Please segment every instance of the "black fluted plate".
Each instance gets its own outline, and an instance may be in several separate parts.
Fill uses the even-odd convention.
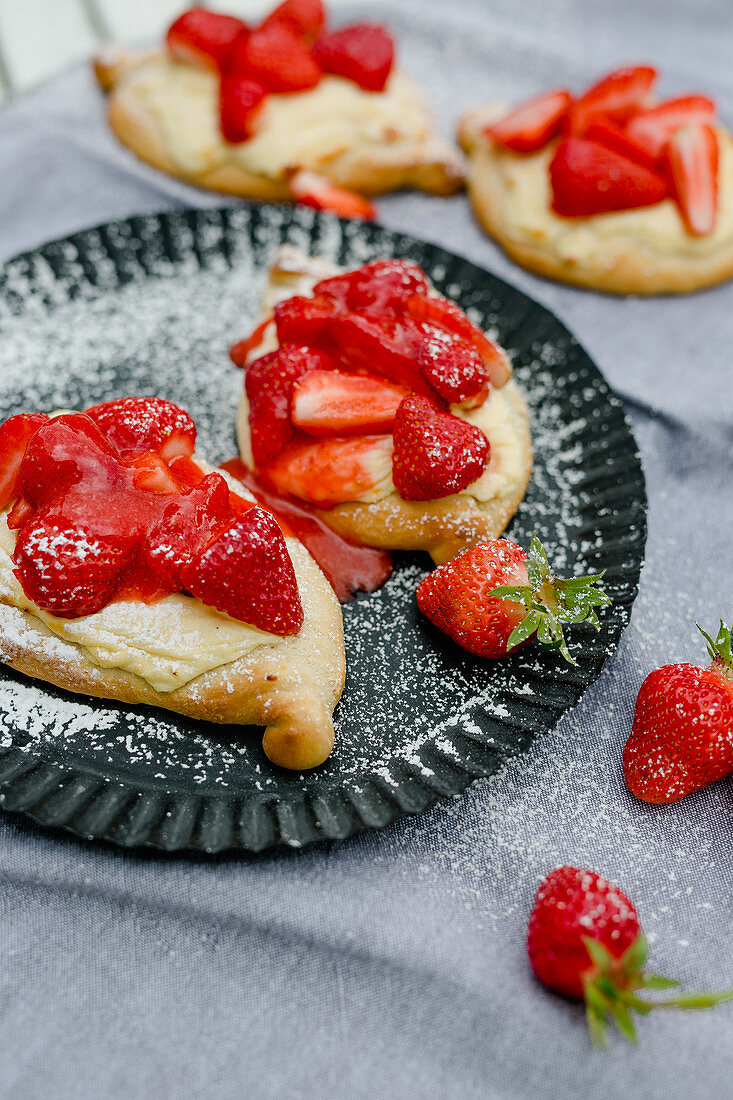
[[[364,826],[378,827],[463,790],[472,780],[495,773],[507,757],[525,752],[579,700],[617,644],[636,594],[646,534],[644,481],[636,445],[620,403],[584,350],[554,316],[515,288],[450,252],[385,229],[282,206],[240,206],[218,210],[189,210],[128,219],[85,231],[10,261],[0,276],[0,418],[22,410],[77,408],[124,395],[158,394],[186,406],[199,425],[203,453],[218,462],[235,455],[235,412],[243,376],[228,363],[227,348],[256,323],[267,266],[277,246],[286,241],[350,266],[384,254],[410,257],[510,350],[533,416],[535,467],[529,490],[509,530],[525,547],[536,530],[560,572],[604,569],[613,607],[601,612],[601,630],[573,629],[577,668],[533,645],[504,660],[488,663],[463,651],[418,616],[413,592],[430,565],[426,555],[398,555],[393,575],[381,590],[344,606],[348,675],[336,715],[336,748],[324,766],[306,774],[289,773],[270,764],[262,752],[258,730],[202,724],[147,707],[135,708],[72,695],[3,668],[0,674],[0,801],[4,807],[88,837],[173,850],[261,849],[282,842],[297,846],[322,838],[343,838]]]

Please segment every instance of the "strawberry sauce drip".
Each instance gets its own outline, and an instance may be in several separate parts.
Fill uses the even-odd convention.
[[[222,464],[221,468],[238,480],[253,494],[260,504],[272,513],[284,529],[289,529],[305,546],[322,569],[341,602],[348,602],[357,591],[372,592],[381,586],[390,576],[392,569],[392,557],[389,552],[351,542],[335,532],[304,502],[276,495],[264,487],[238,457]]]

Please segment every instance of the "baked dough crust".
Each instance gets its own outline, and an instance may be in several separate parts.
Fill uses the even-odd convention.
[[[33,612],[0,603],[0,651],[5,664],[35,679],[43,680],[73,693],[133,704],[145,704],[212,723],[264,726],[263,749],[270,760],[285,768],[299,770],[311,768],[325,761],[334,744],[333,711],[344,687],[345,667],[342,616],[338,600],[316,563],[298,541],[288,538],[287,545],[294,566],[306,616],[299,634],[265,643],[244,656],[202,674],[171,692],[158,691],[136,674],[120,668],[102,668],[91,661],[83,646],[57,637]]]
[[[167,79],[184,63],[171,61],[162,50],[135,53],[108,49],[94,61],[94,71],[101,88],[109,94],[108,120],[116,136],[142,160],[171,175],[201,187],[249,199],[267,201],[292,201],[288,179],[298,167],[311,168],[337,185],[368,195],[376,195],[404,188],[414,188],[440,195],[452,194],[462,189],[464,182],[464,167],[461,155],[432,133],[406,133],[393,140],[360,142],[358,135],[346,142],[323,162],[290,165],[274,175],[251,170],[228,154],[232,149],[217,135],[216,141],[209,135],[201,149],[201,161],[212,161],[208,167],[187,168],[175,159],[146,91],[146,82],[152,74]],[[208,73],[198,73],[198,82],[214,82],[216,78]],[[398,79],[404,83],[407,79],[400,74]]]
[[[534,241],[521,237],[506,213],[509,188],[505,169],[513,164],[547,161],[552,149],[524,156],[499,147],[483,134],[483,128],[496,118],[496,106],[490,104],[467,112],[459,123],[458,138],[469,159],[468,192],[476,217],[489,235],[523,268],[561,282],[618,295],[650,295],[690,293],[719,283],[733,277],[733,231],[715,248],[662,249],[632,231],[641,210],[577,219],[561,219],[549,210],[546,194],[538,196],[551,219],[583,226],[595,246],[567,255],[558,249],[551,233],[541,240]],[[612,216],[619,224],[625,215],[629,230],[612,239],[598,232],[602,222]],[[721,202],[728,207],[733,203],[733,188],[727,187],[728,175],[721,172]],[[677,235],[688,244],[699,239],[688,234],[675,208]],[[730,134],[720,130],[726,159],[733,157],[733,140]]]
[[[482,539],[497,537],[506,527],[525,495],[532,469],[532,447],[529,411],[519,388],[511,379],[503,389],[512,430],[518,445],[519,465],[512,488],[487,501],[481,501],[463,493],[428,502],[414,502],[403,500],[395,490],[379,501],[343,503],[330,509],[317,509],[318,516],[340,534],[366,545],[395,550],[423,550],[428,552],[436,564],[442,564]],[[320,259],[307,257],[291,247],[284,247],[271,267],[269,285],[265,293],[263,319],[271,314],[272,307],[276,301],[294,294],[309,292],[315,282],[338,270]],[[238,434],[241,457],[246,466],[250,461],[248,402],[243,397],[238,414]],[[263,353],[264,347],[252,351],[252,358]]]

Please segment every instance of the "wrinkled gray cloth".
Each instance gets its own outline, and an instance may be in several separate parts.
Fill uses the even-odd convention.
[[[719,1097],[731,1095],[733,1005],[705,1013],[660,1013],[640,1022],[638,1050],[614,1038],[608,1053],[591,1052],[581,1009],[553,997],[532,980],[524,949],[526,919],[539,879],[564,861],[596,868],[621,884],[637,903],[651,946],[653,968],[695,987],[733,986],[730,782],[723,782],[672,807],[654,808],[637,802],[624,787],[619,761],[639,684],[656,664],[704,655],[693,620],[714,629],[720,615],[733,616],[733,583],[730,562],[733,468],[732,285],[682,299],[619,300],[554,285],[518,270],[476,228],[465,200],[403,195],[379,202],[385,224],[439,242],[513,281],[553,310],[574,330],[626,401],[643,454],[650,498],[648,554],[638,601],[618,651],[578,707],[526,756],[424,815],[344,842],[250,858],[163,858],[79,842],[0,815],[0,1091],[15,1098],[350,1097]],[[565,82],[577,89],[616,63],[646,58],[660,64],[663,93],[698,89],[718,95],[724,119],[733,124],[732,18],[728,0],[621,1],[610,8],[577,0],[468,2],[397,1],[378,9],[396,30],[406,66],[425,84],[447,134],[461,109],[490,96],[513,100]],[[138,164],[105,130],[100,99],[86,71],[75,70],[0,110],[0,253],[5,256],[99,221],[183,204],[214,205],[222,202]]]

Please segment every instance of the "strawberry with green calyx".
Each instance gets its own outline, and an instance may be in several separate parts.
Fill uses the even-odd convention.
[[[662,666],[649,674],[642,685],[637,698],[632,730],[623,751],[624,778],[630,791],[644,801],[660,804],[675,802],[715,781],[733,773],[733,656],[730,629],[722,620],[715,640],[698,626],[707,642],[711,663],[706,669],[686,663]]]
[[[585,1001],[588,1025],[593,1043],[606,1044],[606,1024],[611,1019],[623,1034],[635,1043],[636,1035],[632,1014],[645,1015],[657,1008],[706,1008],[733,999],[733,991],[683,994],[652,1002],[639,995],[640,991],[669,989],[677,985],[677,981],[644,972],[648,947],[636,911],[630,900],[621,890],[593,871],[565,866],[549,872],[538,889],[528,922],[527,951],[535,976],[550,989],[568,998]]]
[[[488,658],[502,657],[535,637],[547,648],[558,650],[570,664],[577,663],[570,653],[564,635],[564,625],[586,622],[598,629],[599,622],[593,608],[608,606],[611,598],[597,585],[603,573],[564,579],[552,575],[545,551],[538,537],[534,534],[528,554],[516,544],[504,539],[488,540],[468,549],[424,578],[417,590],[418,606],[431,621],[469,651]]]

